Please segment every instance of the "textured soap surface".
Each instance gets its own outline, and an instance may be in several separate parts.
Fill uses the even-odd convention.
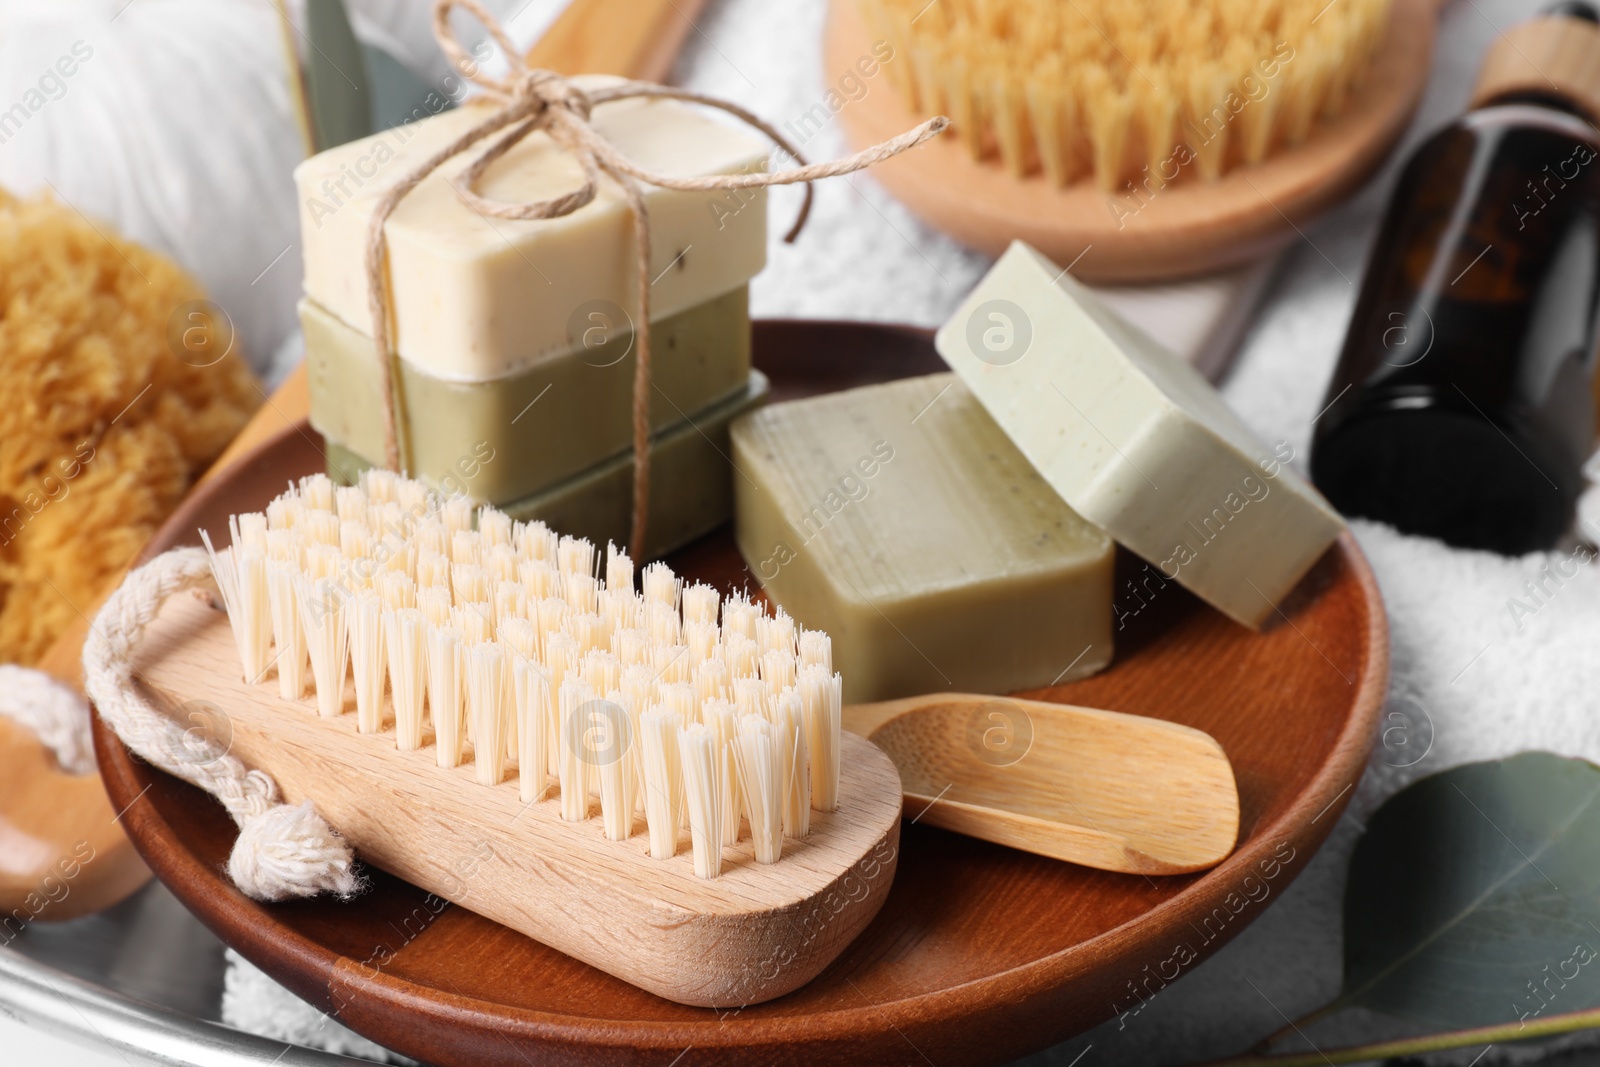
[[[482,217],[460,200],[453,183],[474,156],[470,151],[445,163],[404,198],[386,223],[396,352],[433,376],[471,381],[499,377],[533,361],[567,351],[570,324],[588,321],[589,311],[633,314],[636,298],[632,215],[616,184],[605,179],[594,201],[565,218],[516,220]],[[306,294],[347,323],[369,333],[371,328],[364,260],[368,224],[377,199],[416,164],[485,117],[487,106],[474,103],[322,152],[297,167]],[[766,203],[764,190],[743,190],[736,194],[672,191],[645,185],[652,235],[652,319],[670,315],[734,289],[758,273],[766,259]],[[603,104],[593,110],[593,127],[641,166],[669,175],[694,176],[765,169],[769,147],[763,139],[673,101],[632,99]],[[535,132],[494,163],[477,186],[480,196],[521,203],[563,195],[582,185],[579,166],[544,134]]]
[[[487,448],[504,458],[485,469],[473,488],[476,499],[496,504],[530,495],[589,468],[632,445],[631,408],[635,353],[631,335],[623,334],[590,349],[579,338],[569,350],[512,375],[487,382],[462,382],[434,377],[402,358],[398,362],[407,428],[402,445],[410,473],[435,485],[455,471],[463,458]],[[747,287],[740,288],[664,319],[653,326],[651,419],[658,430],[744,391],[751,369]],[[381,371],[372,340],[307,298],[300,305],[311,390],[311,424],[358,455],[375,459],[384,456]]]
[[[954,375],[939,374],[768,406],[734,424],[736,534],[741,551],[769,594],[804,625],[829,631],[848,702],[860,702],[950,689],[1001,693],[1079,677],[1104,667],[1112,653],[1113,542],[1060,500]]]
[[[643,559],[661,556],[724,524],[732,516],[734,471],[730,464],[730,423],[765,403],[770,393],[769,381],[758,371],[751,371],[746,386],[739,393],[660,430],[652,439],[650,516]],[[523,498],[500,502],[495,505],[519,521],[539,519],[564,534],[585,537],[602,546],[609,540],[625,546],[631,534],[633,456],[627,449],[564,481]],[[480,498],[481,489],[496,464],[510,458],[487,448],[466,455],[436,487]],[[331,438],[327,441],[328,472],[342,484],[351,484],[371,462]]]
[[[1015,242],[937,334],[937,350],[1040,473],[1073,508],[1158,568],[1239,622],[1258,628],[1277,613],[1277,606],[1343,529],[1343,521],[1286,462],[1293,454],[1284,443],[1272,448],[1256,439],[1199,373],[1103,306],[1095,297],[1037,251]]]

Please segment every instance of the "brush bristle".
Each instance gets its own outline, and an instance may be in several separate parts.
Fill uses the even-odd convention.
[[[590,784],[587,732],[591,724],[593,690],[579,677],[574,677],[569,669],[568,676],[560,683],[558,704],[560,729],[558,767],[557,771],[562,818],[570,823],[588,819]]]
[[[361,592],[348,609],[349,641],[357,709],[358,730],[363,733],[379,733],[384,728],[384,685],[386,670],[386,647],[383,626],[384,604],[377,595],[369,592]]]
[[[811,811],[838,807],[839,687],[826,634],[800,630],[782,611],[771,617],[742,593],[722,599],[710,585],[685,583],[663,562],[639,570],[617,546],[608,544],[602,566],[594,545],[456,498],[441,500],[415,482],[374,470],[353,486],[337,487],[322,475],[301,480],[259,514],[237,515],[230,523],[231,547],[208,551],[247,679],[259,683],[275,664],[282,697],[313,702],[323,718],[354,712],[360,733],[392,736],[402,751],[434,746],[441,769],[473,763],[471,778],[486,788],[502,787],[513,766],[521,800],[536,805],[557,788],[557,816],[575,823],[599,814],[605,836],[619,842],[635,835],[642,815],[652,856],[665,860],[689,846],[698,877],[716,878],[746,824],[759,862],[777,862],[784,837],[805,837]],[[353,679],[354,709],[345,699]]]
[[[521,801],[526,804],[543,800],[548,792],[548,766],[549,722],[552,716],[549,708],[551,697],[548,675],[536,661],[526,658],[514,666],[516,714],[519,741],[517,755]]]
[[[384,630],[397,745],[401,750],[415,750],[422,747],[425,685],[427,619],[421,611],[412,606],[385,611]]]
[[[460,632],[446,624],[430,625],[427,634],[429,710],[433,726],[439,766],[448,768],[458,766],[462,761],[465,738],[461,643]]]
[[[475,772],[478,782],[483,785],[495,786],[503,780],[506,763],[508,723],[514,707],[514,699],[505,650],[501,645],[490,641],[469,645],[466,651],[466,670],[468,718],[473,727]]]
[[[274,644],[277,650],[275,662],[279,679],[280,697],[289,700],[299,700],[304,693],[307,664],[306,638],[300,621],[295,582],[299,569],[298,558],[291,561],[270,563],[268,569],[268,592]]]
[[[745,802],[745,807],[757,862],[769,864],[777,862],[781,855],[783,831],[784,784],[785,777],[780,748],[771,723],[757,714],[744,714],[739,717],[733,751]]]
[[[1088,177],[1108,193],[1130,184],[1142,194],[1188,173],[1207,180],[1305,140],[1318,120],[1338,116],[1353,86],[1366,73],[1389,22],[1390,0],[1282,0],[1270,4],[1256,0],[958,0],[858,0],[871,33],[894,50],[883,66],[908,106],[920,114],[949,114],[960,139],[974,158],[995,157],[1016,177],[1039,171],[1058,187]]]
[[[658,706],[640,716],[641,731],[640,748],[645,794],[644,800],[651,854],[655,859],[669,859],[676,853],[683,806],[683,788],[682,767],[677,744],[677,734],[683,724],[676,714]]]
[[[603,732],[600,745],[595,748],[594,755],[603,824],[607,838],[614,841],[624,840],[631,836],[636,806],[635,801],[636,771],[628,750],[634,720],[628,708],[629,697],[613,686],[604,700],[595,703],[595,719]]]
[[[790,686],[784,688],[771,706],[771,718],[779,748],[779,763],[783,778],[783,798],[782,821],[784,836],[798,840],[808,836],[811,805],[811,783],[802,702],[794,688]]]
[[[252,684],[258,682],[268,670],[273,633],[265,548],[265,524],[262,520],[258,544],[253,545],[245,541],[241,525],[237,520],[231,523],[234,544],[220,551],[215,550],[207,533],[202,530],[202,538],[209,557],[212,572],[233,630],[245,680]]]
[[[714,730],[702,723],[683,728],[678,738],[685,803],[688,813],[693,855],[697,877],[710,879],[719,876],[722,864],[724,797],[724,751]]]
[[[831,665],[809,664],[799,672],[799,692],[811,771],[811,803],[816,810],[829,812],[837,809],[839,801],[840,754],[839,750],[842,704],[842,676],[831,671]]]

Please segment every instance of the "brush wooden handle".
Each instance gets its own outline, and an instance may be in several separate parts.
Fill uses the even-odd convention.
[[[907,817],[978,838],[1100,869],[1153,875],[1185,873],[1214,866],[1233,850],[1239,827],[1239,798],[1231,766],[1220,745],[1204,732],[1172,722],[1104,710],[1016,698],[955,693],[936,694],[843,708],[843,727],[879,743],[896,765],[904,782]]]
[[[612,74],[647,81],[665,81],[706,0],[576,0],[559,15],[528,53],[529,66],[570,74],[589,73]]]
[[[431,743],[416,751],[398,751],[393,733],[359,734],[353,713],[321,720],[312,703],[280,700],[275,680],[252,686],[242,681],[227,616],[199,597],[175,597],[148,630],[136,664],[150,694],[169,712],[197,699],[207,702],[213,737],[249,766],[273,775],[288,803],[310,799],[364,861],[664,998],[688,1005],[732,1007],[768,1000],[801,986],[827,966],[875,915],[887,896],[898,854],[902,791],[894,766],[878,747],[855,735],[845,735],[841,761],[841,807],[833,813],[812,812],[809,837],[786,842],[778,864],[756,864],[748,835],[724,854],[723,874],[712,880],[695,877],[687,830],[681,832],[679,854],[665,862],[651,859],[642,825],[626,842],[605,840],[599,818],[564,823],[556,797],[524,806],[514,774],[495,788],[477,784],[472,764],[441,770]]]
[[[98,775],[67,775],[30,731],[6,718],[0,718],[0,854],[0,947],[8,943],[30,923],[67,920],[94,913],[122,899],[150,879],[149,872],[122,831]]]

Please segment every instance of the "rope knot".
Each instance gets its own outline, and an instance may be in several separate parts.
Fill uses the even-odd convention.
[[[514,75],[511,85],[513,100],[539,105],[532,114],[539,116],[552,109],[558,109],[570,112],[579,122],[588,123],[592,112],[593,102],[590,95],[570,80],[551,70],[524,68]]]
[[[255,900],[276,901],[315,896],[327,891],[346,899],[361,892],[366,883],[356,869],[350,846],[327,824],[309,801],[295,806],[280,803],[244,820],[228,861],[229,873],[237,888]]]

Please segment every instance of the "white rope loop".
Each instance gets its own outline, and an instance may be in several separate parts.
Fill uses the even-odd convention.
[[[171,550],[131,572],[102,608],[89,632],[84,651],[85,688],[98,713],[130,750],[158,768],[195,785],[216,797],[241,828],[228,867],[238,889],[255,899],[273,901],[331,892],[347,898],[364,888],[349,847],[308,802],[298,806],[282,805],[275,782],[266,774],[248,767],[210,740],[198,750],[193,733],[149,703],[136,685],[133,660],[147,627],[170,597],[212,584],[208,555],[198,547]]]
[[[0,712],[30,730],[55,756],[61,767],[69,773],[79,775],[93,773],[95,766],[89,730],[88,708],[81,696],[70,687],[42,671],[17,665],[0,665],[0,693],[5,697]]]

